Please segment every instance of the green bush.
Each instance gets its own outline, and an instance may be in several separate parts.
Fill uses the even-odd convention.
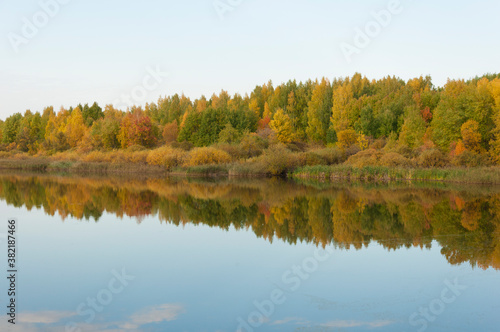
[[[47,169],[51,171],[67,171],[73,166],[74,162],[70,161],[55,161],[57,162],[53,162],[48,165]]]
[[[432,167],[444,167],[448,164],[448,160],[446,157],[440,150],[436,149],[427,149],[429,150],[425,150],[416,158],[418,166],[423,167],[429,168]]]
[[[344,156],[344,155],[341,150],[335,147],[329,147],[323,149],[312,151],[316,154],[322,157],[325,161],[327,165],[334,165],[339,164],[345,161]]]
[[[246,158],[246,157],[245,153],[239,144],[234,144],[220,143],[214,146],[214,147],[219,150],[226,152],[232,159],[234,161]]]
[[[307,148],[307,144],[306,143],[294,141],[295,142],[288,143],[287,146],[288,149],[293,152],[305,152]]]
[[[384,154],[380,159],[379,164],[380,166],[393,167],[407,167],[411,166],[411,161],[403,156],[397,153],[393,152],[391,152]]]
[[[264,151],[263,155],[258,160],[262,165],[266,173],[273,175],[284,175],[289,172],[293,170],[297,167],[299,161],[296,155],[295,155],[282,144],[277,144]]]
[[[452,161],[454,165],[458,166],[475,167],[482,166],[486,166],[490,163],[487,157],[483,155],[473,151],[465,150],[465,151],[458,155],[454,157]]]
[[[379,165],[379,161],[383,155],[382,151],[371,149],[367,149],[356,154],[348,158],[346,163],[354,167],[361,168],[367,166],[375,166]]]
[[[239,131],[234,128],[229,122],[224,129],[219,133],[219,137],[218,142],[221,143],[229,143],[227,144],[239,143],[241,139],[241,135]]]
[[[355,155],[361,151],[361,148],[356,144],[355,144],[345,149],[343,149],[344,154],[343,159],[346,160],[350,157]]]
[[[310,152],[304,152],[299,154],[298,157],[298,164],[301,166],[309,166],[322,165],[326,165],[327,163],[326,159],[321,156],[315,152],[314,152],[308,151]]]
[[[180,149],[185,151],[189,151],[193,149],[194,147],[194,146],[191,142],[185,141],[181,142],[173,142],[171,143],[171,147],[176,149]]]
[[[186,171],[187,174],[195,175],[212,176],[226,176],[229,174],[227,165],[201,165],[197,166],[192,166],[187,168]]]
[[[261,162],[252,159],[248,161],[236,163],[231,166],[229,170],[229,176],[252,176],[266,174],[265,165]]]
[[[267,144],[266,141],[256,134],[252,133],[253,134],[248,134],[244,136],[239,145],[245,158],[250,158],[260,156],[265,148],[267,148]]]
[[[385,139],[384,138],[380,138],[376,140],[370,145],[371,150],[372,149],[380,150],[383,149],[386,145],[387,143]]]
[[[406,145],[398,145],[392,152],[398,153],[406,158],[410,159],[416,157],[417,155],[416,151],[415,151]]]

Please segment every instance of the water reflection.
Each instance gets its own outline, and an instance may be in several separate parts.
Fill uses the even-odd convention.
[[[203,224],[227,230],[232,226],[236,229],[250,229],[258,237],[264,238],[271,242],[277,239],[293,244],[299,241],[324,246],[331,244],[343,248],[353,247],[359,249],[374,240],[387,249],[416,246],[430,248],[434,239],[442,247],[441,252],[452,265],[469,262],[472,266],[500,268],[500,188],[462,188],[449,185],[430,185],[412,186],[405,184],[386,186],[350,186],[339,184],[300,184],[288,181],[272,180],[226,180],[214,182],[196,179],[136,179],[63,177],[44,175],[15,175],[5,174],[0,176],[0,199],[16,207],[41,208],[49,215],[59,214],[64,219],[69,216],[83,220],[94,220],[98,222],[104,211],[120,217],[127,216],[136,217],[139,224],[145,216],[156,216],[162,222],[176,225]]]

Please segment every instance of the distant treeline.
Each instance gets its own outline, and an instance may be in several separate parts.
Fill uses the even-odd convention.
[[[408,151],[438,150],[444,155],[452,157],[463,156],[464,163],[500,163],[500,74],[485,75],[468,80],[451,80],[442,88],[433,86],[430,76],[412,79],[407,82],[394,76],[376,80],[370,80],[357,73],[349,78],[300,82],[292,81],[274,87],[272,82],[257,87],[248,95],[230,95],[224,90],[208,99],[203,96],[193,101],[182,94],[159,98],[158,102],[121,111],[108,104],[103,110],[97,103],[59,109],[57,114],[51,106],[40,112],[25,111],[24,115],[17,113],[0,122],[0,151],[48,155],[69,150],[84,153],[124,149],[137,146],[151,149],[167,145],[188,150],[194,147],[205,147],[218,144],[247,144],[250,151],[255,145],[266,148],[274,144],[284,144],[305,151],[304,144],[309,147],[334,146],[344,150],[356,145],[357,151],[389,145]],[[246,158],[255,156],[250,153]]]

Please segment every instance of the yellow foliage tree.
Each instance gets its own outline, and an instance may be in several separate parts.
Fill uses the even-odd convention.
[[[331,121],[335,130],[338,132],[348,129],[350,125],[349,115],[351,106],[350,105],[354,97],[352,87],[348,82],[334,89],[333,94],[333,103]]]
[[[321,82],[316,85],[312,93],[311,99],[308,104],[308,109],[307,114],[308,124],[306,130],[307,135],[310,141],[317,142],[326,142],[326,136],[329,125],[329,120],[331,116],[332,90],[330,82],[327,79],[323,78]]]
[[[288,115],[284,113],[283,109],[278,109],[274,116],[272,121],[270,123],[270,127],[276,134],[277,139],[282,143],[290,143],[294,138],[292,124],[290,119]]]
[[[205,96],[203,96],[198,100],[196,102],[196,111],[200,113],[206,110],[207,108],[207,101]],[[186,111],[185,115],[187,113]]]
[[[58,131],[56,115],[53,113],[51,113],[45,129],[45,140],[49,146],[54,146],[57,140],[56,136]]]
[[[347,148],[357,143],[358,139],[358,136],[354,129],[348,129],[347,130],[343,130],[338,132],[337,134],[338,140],[338,146],[341,148]]]
[[[185,126],[187,119],[189,115],[189,114],[187,111],[186,114],[185,112],[181,121],[180,128],[183,128]]]
[[[495,101],[495,107],[493,116],[493,120],[495,124],[495,128],[493,130],[493,138],[490,143],[491,149],[490,147],[490,152],[492,159],[496,162],[500,164],[500,79],[497,78],[489,83],[489,89]]]
[[[253,98],[250,101],[249,105],[249,109],[253,112],[259,117],[261,116],[260,111],[260,109],[259,104],[257,99]]]
[[[73,148],[77,146],[81,140],[85,133],[86,129],[81,111],[77,106],[72,112],[67,122],[65,127],[64,132],[66,136],[68,144]]]
[[[361,150],[365,150],[367,149],[369,145],[369,141],[368,140],[364,134],[360,134],[357,139],[357,143]]]
[[[463,124],[461,128],[461,132],[463,144],[467,150],[477,152],[481,152],[481,142],[482,138],[479,132],[479,124],[474,120],[469,120]]]
[[[62,150],[67,148],[67,139],[65,134],[67,119],[69,115],[68,111],[62,108],[57,114],[51,113],[45,129],[45,137],[46,144],[50,147],[58,150]]]

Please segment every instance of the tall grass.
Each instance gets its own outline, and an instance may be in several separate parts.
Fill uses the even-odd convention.
[[[500,167],[460,168],[456,167],[450,168],[395,168],[380,166],[376,166],[354,167],[349,165],[325,166],[307,166],[299,168],[291,174],[292,177],[303,178],[336,179],[378,181],[395,181],[399,180],[422,181],[440,181],[483,184],[500,184]]]
[[[0,152],[0,169],[14,169],[23,170],[95,174],[118,173],[133,173],[162,174],[167,172],[191,175],[243,176],[247,177],[258,176],[287,176],[307,179],[356,180],[382,182],[402,180],[417,181],[440,181],[485,184],[500,184],[500,167],[472,167],[454,166],[442,167],[449,161],[440,151],[433,149],[427,150],[417,156],[391,151],[368,149],[352,155],[348,152],[334,147],[322,148],[312,147],[308,150],[302,149],[291,150],[289,146],[281,144],[273,144],[256,157],[241,156],[233,145],[223,145],[201,148],[195,148],[188,151],[170,146],[149,150],[139,147],[132,147],[124,150],[81,152],[71,150],[60,153],[49,152],[38,154],[34,156],[17,151]]]

